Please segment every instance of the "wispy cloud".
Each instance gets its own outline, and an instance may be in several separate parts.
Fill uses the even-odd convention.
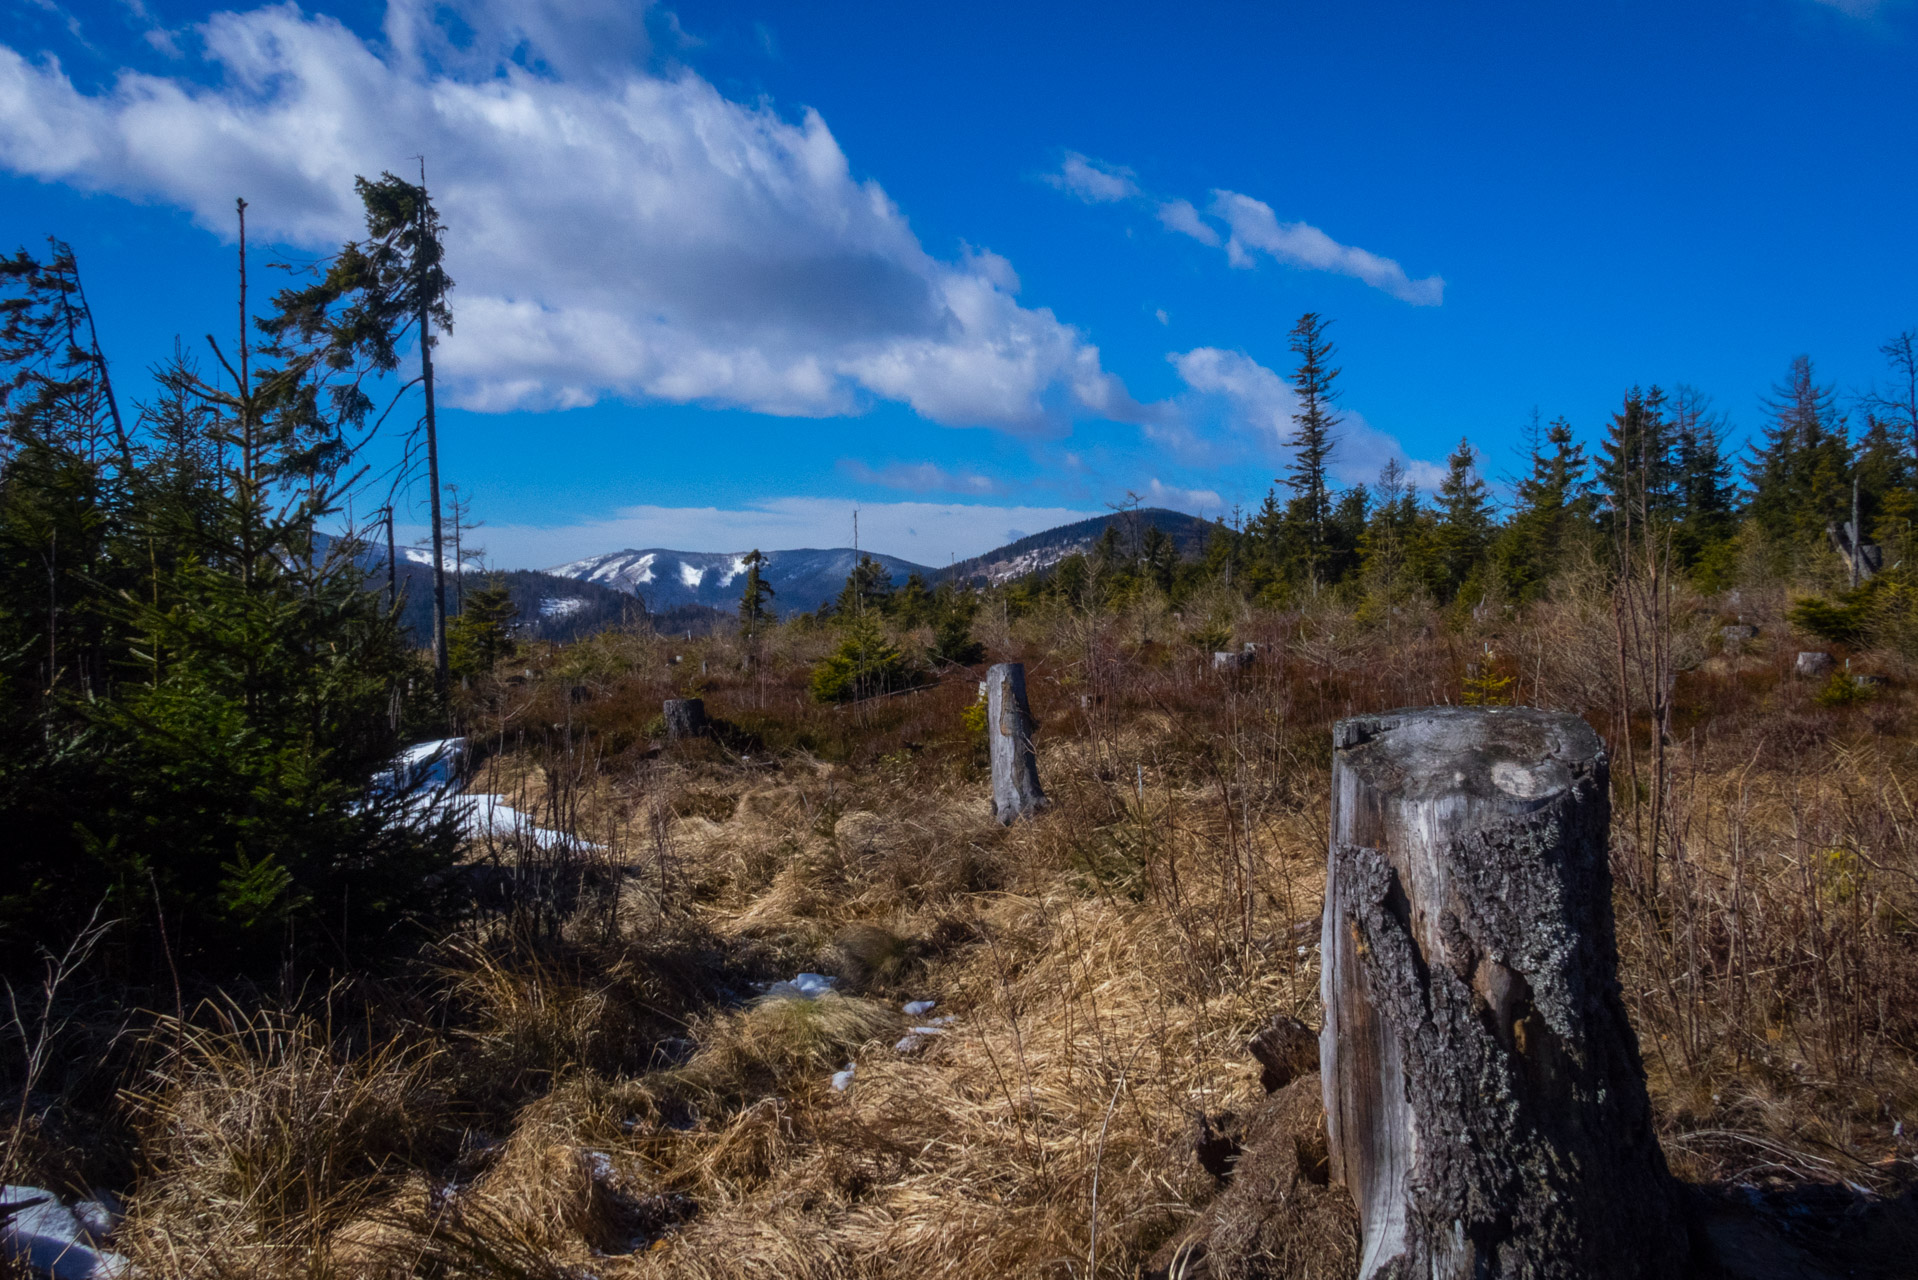
[[[1059,173],[1045,175],[1045,181],[1090,203],[1112,203],[1136,198],[1141,194],[1134,171],[1123,167],[1108,165],[1075,152],[1067,152]]]
[[[216,14],[194,30],[196,55],[167,76],[125,71],[98,93],[78,87],[56,62],[0,45],[0,168],[37,179],[182,208],[215,234],[230,235],[233,196],[247,197],[257,237],[323,250],[361,232],[353,176],[407,170],[420,152],[447,225],[458,324],[441,353],[452,400],[478,410],[567,407],[611,397],[709,403],[798,416],[858,412],[875,400],[901,401],[932,421],[1044,434],[1074,416],[1142,413],[1080,329],[1020,300],[1010,263],[982,250],[944,259],[928,252],[880,185],[853,177],[851,163],[821,115],[732,100],[692,70],[647,73],[649,12],[668,43],[676,36],[655,9],[618,0],[516,5],[500,0],[389,0],[378,41],[289,3]],[[1087,192],[1124,176],[1087,167]]]
[[[914,463],[893,463],[876,468],[859,459],[844,459],[839,464],[840,470],[853,480],[911,492],[961,494],[975,496],[992,496],[1006,492],[1009,486],[977,472],[953,471],[930,462]]]
[[[1194,396],[1210,399],[1224,408],[1227,425],[1243,433],[1260,453],[1282,458],[1294,428],[1292,416],[1297,406],[1297,396],[1286,379],[1242,352],[1206,347],[1167,356]],[[1374,427],[1356,412],[1343,409],[1330,469],[1335,478],[1346,484],[1370,484],[1387,461],[1396,457],[1419,488],[1434,489],[1444,475],[1442,465],[1412,457],[1395,437]]]
[[[1163,484],[1157,477],[1152,477],[1142,495],[1150,505],[1186,511],[1191,514],[1218,516],[1224,512],[1226,503],[1219,493],[1211,489],[1185,488]]]
[[[1413,280],[1397,261],[1339,241],[1315,226],[1302,221],[1280,221],[1270,204],[1240,193],[1218,188],[1204,213],[1188,198],[1159,199],[1140,188],[1134,171],[1069,152],[1059,172],[1045,176],[1048,183],[1089,203],[1137,202],[1149,205],[1163,228],[1225,252],[1229,264],[1239,268],[1253,267],[1260,253],[1286,265],[1353,277],[1414,306],[1441,306],[1446,282],[1437,274]],[[1835,3],[1862,3],[1866,0],[1820,0]],[[1213,222],[1224,223],[1224,234]]]
[[[1210,211],[1231,229],[1224,249],[1232,266],[1244,268],[1254,265],[1253,251],[1262,252],[1285,264],[1354,277],[1401,300],[1419,306],[1437,306],[1443,302],[1444,280],[1435,275],[1412,281],[1398,262],[1339,242],[1317,228],[1303,222],[1280,222],[1269,204],[1235,192],[1216,190]]]

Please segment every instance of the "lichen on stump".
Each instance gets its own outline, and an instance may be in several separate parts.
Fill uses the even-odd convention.
[[[1655,1140],[1639,1051],[1620,997],[1607,849],[1608,767],[1598,735],[1577,717],[1528,709],[1442,707],[1346,719],[1335,730],[1331,834],[1323,932],[1321,1063],[1332,1173],[1351,1190],[1361,1227],[1361,1276],[1447,1280],[1482,1277],[1659,1277],[1683,1274],[1689,1253],[1678,1193]]]

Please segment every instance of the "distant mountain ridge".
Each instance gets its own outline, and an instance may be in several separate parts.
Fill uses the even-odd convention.
[[[1212,524],[1197,517],[1163,508],[1145,508],[1095,517],[1043,531],[944,568],[933,568],[879,552],[857,552],[851,548],[777,550],[768,552],[762,573],[774,589],[773,609],[781,616],[810,611],[837,597],[860,556],[869,556],[888,570],[896,587],[916,572],[929,583],[982,581],[995,585],[1048,569],[1068,556],[1093,549],[1109,527],[1117,526],[1122,545],[1130,550],[1151,526],[1168,535],[1185,557],[1200,553]],[[690,552],[659,548],[624,550],[583,558],[545,570],[546,574],[638,596],[654,614],[690,605],[730,611],[737,607],[746,552]]]
[[[1109,527],[1118,527],[1122,546],[1130,550],[1149,527],[1157,527],[1173,541],[1182,556],[1198,556],[1213,525],[1209,521],[1181,512],[1160,508],[1143,508],[1099,516],[1037,533],[938,571],[934,577],[965,582],[980,580],[996,585],[1043,571],[1074,554],[1088,552],[1100,542]]]
[[[639,596],[654,614],[689,605],[730,610],[736,608],[743,583],[745,552],[689,552],[660,548],[623,550],[573,561],[550,569],[549,574]],[[775,592],[771,606],[780,617],[810,611],[837,597],[860,556],[869,556],[889,571],[897,585],[916,572],[930,580],[934,575],[932,568],[878,552],[855,552],[852,548],[804,549],[768,551],[762,573]]]

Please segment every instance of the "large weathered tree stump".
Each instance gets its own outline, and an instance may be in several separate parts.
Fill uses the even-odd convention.
[[[1360,1276],[1449,1280],[1484,1277],[1662,1277],[1683,1272],[1688,1250],[1677,1192],[1653,1133],[1642,1062],[1619,992],[1607,848],[1608,767],[1598,735],[1577,717],[1521,708],[1475,709],[1442,707],[1347,719],[1335,729],[1330,847],[1322,938],[1324,1017],[1320,1051],[1332,1170],[1351,1190],[1362,1228]]]
[[[1004,825],[1031,814],[1048,802],[1038,778],[1032,735],[1035,725],[1027,702],[1023,663],[994,664],[987,673],[986,684],[993,817]]]
[[[710,730],[702,698],[668,699],[663,703],[663,716],[668,740],[672,741],[704,735]]]

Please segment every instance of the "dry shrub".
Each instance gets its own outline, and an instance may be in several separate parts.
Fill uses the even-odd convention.
[[[132,1203],[125,1241],[137,1264],[153,1275],[330,1275],[324,1241],[338,1225],[362,1209],[410,1164],[424,1160],[446,1142],[445,1099],[435,1080],[438,1050],[429,1044],[393,1042],[357,1055],[344,1052],[328,1028],[308,1018],[218,1010],[214,1029],[167,1021],[156,1032],[158,1043],[172,1045],[135,1100],[150,1170]]]

